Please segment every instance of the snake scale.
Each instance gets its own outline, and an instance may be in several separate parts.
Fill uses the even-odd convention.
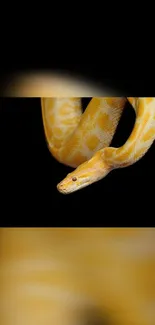
[[[74,171],[68,174],[57,186],[58,191],[64,194],[68,194],[85,187],[105,177],[111,171],[115,169],[130,166],[143,157],[150,147],[155,139],[155,98],[146,98],[130,97],[126,98],[120,97],[93,97],[83,114],[80,98],[41,98],[42,114],[44,129],[48,147],[53,156],[60,162],[66,165],[73,167]],[[123,146],[116,148],[110,147],[110,145],[125,106],[126,101],[129,101],[135,111],[136,117],[133,129],[129,137]]]

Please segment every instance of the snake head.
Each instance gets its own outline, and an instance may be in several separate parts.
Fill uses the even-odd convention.
[[[91,184],[99,180],[105,176],[107,175],[107,174],[110,170],[98,153],[97,152],[90,160],[83,163],[79,166],[72,172],[67,175],[64,180],[61,181],[57,186],[58,191],[64,194],[68,194],[74,192]]]
[[[65,178],[65,179],[60,182],[57,186],[58,191],[64,194],[68,194],[78,190],[90,184],[90,176],[88,171],[86,172],[79,171],[77,167],[77,169],[71,173],[68,174]]]

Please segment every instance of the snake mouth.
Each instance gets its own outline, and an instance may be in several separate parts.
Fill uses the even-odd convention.
[[[57,183],[57,189],[60,193],[64,194],[68,194],[71,192],[67,191],[67,190],[63,185],[62,183],[61,185],[61,181],[58,185]]]

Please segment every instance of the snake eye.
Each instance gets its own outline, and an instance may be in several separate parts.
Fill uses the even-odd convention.
[[[72,181],[76,181],[78,179],[76,177],[72,177]]]

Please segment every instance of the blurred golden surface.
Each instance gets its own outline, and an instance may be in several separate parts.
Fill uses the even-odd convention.
[[[51,325],[96,324],[91,313],[96,312],[96,318],[100,315],[100,325],[155,325],[155,228],[55,228],[0,228],[0,235],[0,305],[1,325]],[[108,322],[102,321],[107,314]]]
[[[118,96],[118,91],[110,88],[104,83],[102,86],[97,83],[92,82],[92,80],[77,76],[77,75],[69,73],[68,74],[60,72],[35,72],[32,71],[28,73],[22,73],[14,75],[10,75],[5,85],[3,96],[20,97],[93,97],[114,96]]]

